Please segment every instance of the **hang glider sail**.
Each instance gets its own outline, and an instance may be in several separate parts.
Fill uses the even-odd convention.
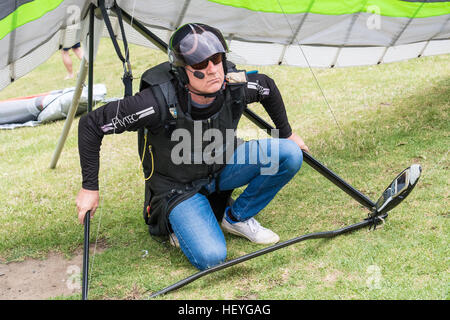
[[[230,58],[236,63],[256,65],[288,65],[304,67],[339,67],[385,63],[418,57],[450,53],[450,2],[439,0],[348,0],[344,1],[326,0],[184,0],[117,0],[117,5],[134,18],[142,23],[163,40],[167,42],[174,29],[188,22],[202,22],[219,28],[226,38],[231,51]],[[63,47],[68,47],[85,38],[88,22],[87,13],[89,5],[98,1],[80,0],[4,0],[0,5],[0,90],[44,62],[55,52]],[[129,42],[150,47],[155,47],[132,28],[126,25],[127,38]],[[116,20],[112,19],[113,24],[118,31]],[[108,36],[106,30],[103,35]]]

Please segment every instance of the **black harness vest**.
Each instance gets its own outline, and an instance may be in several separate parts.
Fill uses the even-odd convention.
[[[150,87],[160,107],[162,123],[159,129],[155,130],[145,128],[138,130],[138,146],[145,178],[151,177],[145,182],[145,198],[143,214],[151,235],[163,236],[171,232],[168,220],[168,216],[172,208],[182,201],[192,196],[198,192],[203,192],[202,187],[212,180],[217,178],[227,159],[232,156],[234,151],[239,143],[236,138],[235,133],[239,120],[246,106],[244,90],[246,83],[228,83],[223,91],[224,101],[219,111],[206,120],[193,120],[189,112],[183,111],[178,100],[175,88],[178,84],[170,69],[169,63],[165,62],[146,71],[141,77],[140,90]],[[217,189],[214,193],[207,195],[216,216],[220,221],[232,191],[221,192]],[[228,72],[235,72],[235,65],[228,61]]]

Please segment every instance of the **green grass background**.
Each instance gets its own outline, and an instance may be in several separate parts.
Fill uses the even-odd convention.
[[[449,157],[450,55],[444,55],[375,66],[334,69],[313,69],[336,117],[336,123],[309,69],[278,66],[265,67],[239,66],[248,70],[256,69],[274,78],[284,98],[291,126],[306,142],[314,156],[374,201],[399,172],[413,163],[421,163],[423,171],[420,181],[407,200],[391,212],[385,225],[375,231],[361,230],[330,240],[315,240],[299,243],[207,276],[159,299],[449,299]],[[76,117],[56,169],[49,169],[49,164],[64,123],[59,121],[33,128],[0,131],[0,262],[22,261],[27,257],[44,259],[49,252],[61,252],[68,258],[83,246],[83,228],[77,221],[75,198],[81,185],[77,138],[78,119]],[[104,138],[101,153],[100,189],[101,203],[91,224],[91,243],[99,242],[107,249],[91,257],[89,299],[147,299],[149,294],[197,272],[179,250],[150,238],[141,215],[144,186],[137,150],[137,138],[134,132]],[[297,175],[257,217],[260,222],[278,233],[283,241],[311,232],[336,229],[366,218],[367,210],[304,163]],[[59,52],[42,65],[0,92],[0,100],[74,86],[76,80],[64,81],[65,71]],[[109,40],[102,39],[95,65],[95,83],[105,83],[109,97],[123,96],[122,67]],[[166,60],[163,53],[131,45],[135,92],[138,87],[140,74],[148,68]],[[229,260],[262,248],[241,238],[226,234]],[[244,117],[239,126],[246,133],[256,128]],[[254,104],[251,108],[265,119],[271,121],[260,105]],[[72,53],[74,70],[78,70],[79,62]],[[63,299],[79,299],[80,295],[72,295]],[[143,250],[149,254],[143,258]],[[242,188],[235,191],[236,197]]]

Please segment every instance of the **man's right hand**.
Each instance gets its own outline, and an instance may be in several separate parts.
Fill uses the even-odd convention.
[[[78,215],[78,219],[80,224],[84,224],[84,220],[86,212],[90,210],[90,217],[92,218],[98,206],[99,202],[99,190],[89,190],[81,188],[78,194],[76,199],[76,203]]]

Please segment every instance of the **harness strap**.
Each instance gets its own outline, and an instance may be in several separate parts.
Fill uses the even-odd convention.
[[[103,18],[114,47],[117,55],[122,62],[124,68],[124,72],[122,80],[125,88],[124,91],[124,96],[132,96],[132,82],[133,78],[131,69],[131,65],[129,61],[129,53],[128,46],[122,20],[121,9],[117,6],[114,0],[114,9],[117,14],[118,19],[124,45],[125,53],[125,58],[122,54],[115,35],[114,34],[109,16],[106,10],[105,4],[105,0],[99,0],[98,3],[102,13]]]
[[[164,123],[167,118],[167,113],[166,102],[163,91],[159,85],[157,85],[151,87],[152,91],[157,102],[160,107],[159,110],[160,110],[161,118],[162,122]]]

